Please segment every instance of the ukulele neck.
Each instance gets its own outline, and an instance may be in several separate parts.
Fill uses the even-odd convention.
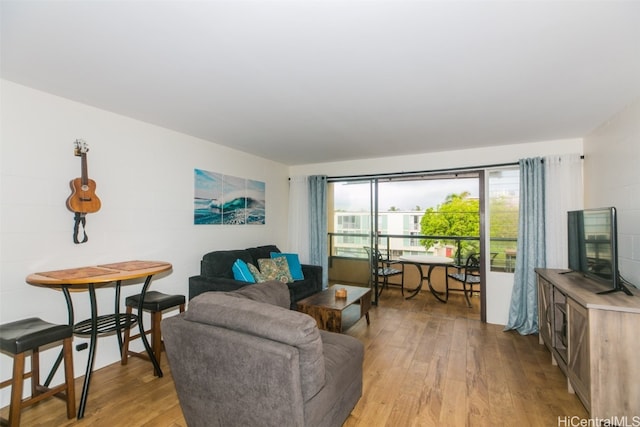
[[[84,152],[82,153],[81,154],[81,182],[83,186],[89,185],[88,184],[88,174],[87,169],[88,171],[86,153]]]

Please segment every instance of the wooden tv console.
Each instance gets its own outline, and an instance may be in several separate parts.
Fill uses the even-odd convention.
[[[635,296],[629,296],[621,292],[600,295],[596,293],[605,289],[602,285],[577,273],[561,274],[567,270],[545,269],[536,269],[538,280],[539,339],[541,344],[545,344],[551,352],[553,365],[558,365],[567,378],[568,390],[577,394],[592,418],[606,419],[627,417],[629,422],[640,417],[640,293],[637,288],[630,287]]]

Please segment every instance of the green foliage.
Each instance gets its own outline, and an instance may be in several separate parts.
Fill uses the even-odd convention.
[[[479,200],[469,198],[470,193],[465,192],[458,194],[449,194],[445,199],[444,203],[434,208],[427,208],[421,220],[421,234],[429,236],[466,236],[479,237],[480,228],[479,213]],[[461,252],[463,257],[470,252],[478,252],[479,248],[479,241],[462,241],[461,246]],[[436,243],[437,239],[423,239],[422,243],[427,249]],[[455,244],[455,240],[450,240],[442,239],[439,243],[446,244]]]
[[[493,238],[517,238],[518,224],[518,217],[519,207],[513,203],[512,198],[500,197],[495,197],[490,200],[491,223],[490,230],[490,236]]]
[[[492,265],[501,266],[505,266],[507,261],[506,256],[506,251],[515,249],[517,245],[519,207],[512,197],[494,197],[490,199],[490,211],[491,221],[489,233],[490,241],[490,251],[492,255]]]

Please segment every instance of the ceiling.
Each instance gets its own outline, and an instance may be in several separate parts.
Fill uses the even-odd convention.
[[[17,1],[1,0],[1,74],[4,79],[290,165],[358,159],[582,137],[640,95],[640,1],[369,1],[365,0],[283,1]]]

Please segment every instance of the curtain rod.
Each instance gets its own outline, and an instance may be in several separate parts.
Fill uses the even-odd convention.
[[[480,169],[513,166],[517,166],[519,162],[513,162],[509,163],[493,164],[461,168],[452,168],[432,170],[401,172],[374,174],[355,175],[345,176],[330,176],[326,179],[330,181],[336,180],[357,179],[385,178],[392,177],[433,174],[446,173],[456,173],[473,171]]]
[[[481,169],[494,168],[513,166],[518,166],[520,162],[510,162],[508,163],[502,163],[482,165],[460,168],[452,168],[418,171],[402,172],[375,174],[352,175],[338,176],[328,176],[326,180],[330,181],[356,179],[384,178],[420,175],[433,175],[445,173],[455,173],[476,171]],[[580,159],[584,159],[584,155],[580,155]]]
[[[512,166],[518,166],[520,162],[511,162],[507,163],[502,163],[482,165],[462,168],[451,168],[431,170],[400,172],[356,175],[332,176],[326,176],[327,181],[346,180],[366,179],[377,178],[383,178],[422,175],[434,175],[444,173],[452,173],[469,172],[481,169],[494,168]],[[584,155],[580,155],[580,159],[584,160]]]

